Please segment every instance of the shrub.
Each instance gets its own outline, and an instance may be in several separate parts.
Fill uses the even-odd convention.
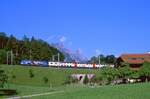
[[[95,83],[101,85],[102,84],[102,80],[103,80],[101,76],[97,76],[93,77],[90,81],[90,83]]]
[[[16,77],[16,75],[13,74],[12,77],[14,80]]]
[[[145,78],[145,82],[149,81],[150,75],[150,63],[146,62],[140,67],[140,68],[139,72],[140,76]]]
[[[8,78],[8,77],[5,72],[5,71],[0,69],[0,87],[3,88],[5,84],[6,82],[7,84]]]
[[[45,84],[47,84],[49,80],[48,79],[47,77],[43,77],[43,80]]]
[[[70,76],[67,76],[64,83],[65,84],[77,83],[78,81],[79,80]]]
[[[29,72],[29,77],[32,78],[34,77],[34,74],[32,69],[30,69]]]
[[[88,84],[89,80],[87,75],[86,74],[83,82],[84,84]]]

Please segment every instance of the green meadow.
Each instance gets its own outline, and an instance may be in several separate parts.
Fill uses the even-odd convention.
[[[91,73],[98,74],[99,72],[99,70],[94,70],[88,69],[82,70],[84,69],[66,69],[58,68],[42,67],[36,67],[26,66],[10,65],[0,65],[0,67],[6,71],[9,77],[9,82],[15,84],[27,85],[36,86],[50,86],[55,87],[62,86],[64,83],[68,75],[69,76],[70,74],[87,73]],[[29,70],[30,71],[31,69],[34,75],[34,77],[30,78]],[[43,80],[44,77],[47,77],[48,78],[48,82],[46,85]]]
[[[28,99],[150,99],[150,93],[149,95],[150,89],[150,83],[127,84],[125,85],[118,85],[110,86],[112,85],[98,86],[94,86],[75,84],[67,85],[63,85],[64,82],[67,76],[73,73],[93,73],[97,75],[98,75],[99,71],[100,70],[93,70],[85,69],[87,70],[79,69],[60,69],[54,68],[32,67],[18,66],[14,65],[10,66],[6,65],[0,65],[0,67],[6,71],[9,77],[9,83],[5,86],[8,88],[16,89],[18,93],[17,97],[18,96],[31,95],[35,94],[51,92],[57,92],[61,91],[61,93],[57,93],[39,96],[35,96]],[[29,75],[29,70],[30,70],[32,69],[34,76],[35,77],[30,78]],[[47,77],[49,81],[46,85],[43,81],[43,77]],[[8,96],[11,97],[13,96]],[[5,97],[0,97],[3,98]]]
[[[61,93],[56,93],[47,95],[37,96],[35,96],[27,99],[150,99],[150,93],[149,95],[150,89],[150,83],[140,83],[138,84],[130,84],[126,85],[106,86],[99,86],[95,87],[80,85],[71,85],[58,87],[54,88],[42,87],[35,86],[17,85],[11,84],[10,87],[16,89],[19,93],[20,94],[16,96],[22,96],[36,94],[40,93],[55,92],[60,92],[61,90]],[[8,96],[11,97],[13,96]],[[14,95],[13,97],[15,97]]]
[[[82,86],[69,86],[61,90],[64,90],[64,93],[48,95],[49,96],[34,97],[31,99],[150,99],[150,93],[149,95],[150,89],[150,83],[146,84],[138,84],[124,85],[108,86],[95,87],[94,89],[94,87]]]

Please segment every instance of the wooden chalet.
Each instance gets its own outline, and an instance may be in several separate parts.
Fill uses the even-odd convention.
[[[139,70],[140,66],[145,62],[150,62],[150,53],[145,53],[147,54],[123,54],[117,59],[116,63],[116,67],[120,66],[121,63],[124,62],[129,64],[132,70]]]

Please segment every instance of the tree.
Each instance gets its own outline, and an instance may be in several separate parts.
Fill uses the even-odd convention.
[[[94,55],[91,59],[91,63],[97,63],[98,61],[97,57],[95,56]]]
[[[147,82],[150,76],[150,63],[146,62],[140,67],[140,71],[138,72],[140,72],[140,76],[145,77],[145,81]]]
[[[97,57],[100,57],[100,63],[102,64],[106,64],[106,57],[102,54]]]
[[[136,79],[140,78],[140,72],[138,71],[133,71],[131,75],[130,74],[130,78]]]
[[[4,64],[6,61],[6,57],[7,53],[4,49],[0,49],[0,64]]]
[[[121,65],[118,69],[120,73],[120,77],[124,80],[125,83],[129,77],[130,78],[132,74],[132,70],[130,68],[128,63],[121,63]]]
[[[5,33],[1,33],[0,31],[0,49],[2,49],[6,51],[6,52],[8,51],[12,51],[13,53],[13,64],[19,64],[21,60],[27,60],[25,59],[30,60],[28,59],[33,60],[40,60],[38,61],[44,60],[48,61],[52,56],[52,55],[56,55],[56,54],[60,53],[60,61],[63,61],[64,60],[64,56],[63,53],[62,53],[57,49],[51,46],[46,42],[40,39],[37,39],[33,37],[32,36],[31,40],[26,36],[24,36],[22,40],[19,40],[12,35],[9,37],[7,37]],[[3,50],[0,54],[2,56],[4,52]],[[0,57],[1,59],[5,59],[1,57]]]
[[[116,59],[114,55],[110,55],[106,56],[106,59],[105,60],[107,64],[114,64],[116,60]]]
[[[0,49],[3,49],[6,45],[7,39],[8,39],[5,33],[4,32],[0,32]]]
[[[30,39],[25,35],[24,34],[22,46],[20,46],[22,52],[21,52],[23,60],[24,59],[30,59],[31,50],[31,46]]]
[[[99,59],[100,59],[100,63],[103,64],[114,64],[116,60],[116,57],[113,55],[109,55],[105,56],[102,54],[100,54],[100,55],[96,57],[96,56],[91,57],[91,61],[90,59],[91,63],[97,63],[98,64],[99,63]]]
[[[83,81],[84,84],[88,84],[89,80],[87,75],[85,75],[85,77]]]
[[[13,52],[16,52],[17,40],[13,35],[11,35],[8,40],[6,46],[7,51],[13,50]]]
[[[103,67],[101,71],[101,75],[103,75],[103,80],[107,81],[106,82],[106,84],[109,84],[114,80],[118,78],[120,74],[118,70],[115,68],[111,68],[113,67],[105,66],[107,67]]]
[[[19,46],[18,41],[12,34],[8,39],[5,49],[7,50],[5,51],[12,51],[13,55],[13,60],[14,58],[13,64],[17,62],[16,57],[18,54],[19,48],[18,44]]]
[[[3,88],[4,88],[5,82],[6,84],[8,80],[8,76],[6,74],[4,70],[0,69],[0,87]]]

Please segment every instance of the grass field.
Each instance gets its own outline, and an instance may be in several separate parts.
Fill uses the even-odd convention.
[[[31,95],[40,93],[53,92],[63,91],[62,93],[58,93],[47,95],[35,97],[28,98],[31,99],[150,99],[150,93],[149,95],[150,89],[150,83],[145,83],[133,84],[123,85],[109,86],[111,85],[105,86],[96,86],[94,87],[86,85],[78,85],[80,84],[72,85],[61,85],[64,83],[65,79],[66,76],[71,74],[74,73],[90,73],[99,74],[99,70],[92,70],[64,69],[49,68],[35,67],[12,66],[3,65],[0,65],[0,67],[4,69],[7,73],[9,76],[9,83],[11,83],[7,85],[9,88],[16,89],[18,93],[17,97],[18,96]],[[49,83],[48,84],[44,84],[43,80],[42,80],[44,76],[48,77],[49,81]],[[29,77],[29,70],[32,69],[35,76],[32,78]],[[12,79],[12,75],[14,75],[17,77],[13,78]],[[0,98],[4,98],[5,97],[0,97]]]
[[[132,85],[127,85],[111,86],[106,86],[94,88],[86,87],[76,86],[78,87],[67,87],[67,89],[65,89],[65,93],[63,93],[55,95],[56,94],[52,95],[39,97],[38,98],[36,97],[31,99],[150,99],[150,93],[149,95],[150,89],[150,84],[134,84]]]
[[[33,94],[43,93],[48,92],[50,92],[57,91],[53,88],[45,87],[31,86],[24,85],[12,84],[8,84],[8,88],[14,89],[17,90],[18,95],[21,96]],[[4,98],[5,97],[6,99],[7,96],[2,97]],[[12,97],[12,96],[11,95],[11,97]],[[14,97],[15,97],[15,96],[14,95]],[[1,97],[0,96],[0,98],[1,98]]]
[[[79,69],[61,69],[46,67],[37,67],[23,66],[11,65],[13,66],[9,65],[0,65],[0,67],[4,69],[7,73],[9,76],[9,82],[15,84],[25,85],[40,86],[49,86],[49,85],[54,87],[61,86],[65,81],[67,76],[71,75],[69,74],[78,73],[91,73],[98,74],[99,72],[99,70],[93,70],[85,69],[87,70]],[[29,76],[29,70],[32,69],[34,76],[35,77],[31,78]],[[43,80],[43,77],[47,77],[49,80],[48,84],[46,85]],[[16,77],[14,78],[11,76],[15,75]]]
[[[34,94],[48,92],[55,91],[55,89],[54,88],[44,87],[33,86],[21,85],[11,84],[8,86],[12,89],[16,89],[18,94],[21,95],[25,95]]]
[[[11,85],[18,89],[19,93],[20,92],[22,92],[22,94],[20,93],[19,96],[21,95],[29,95],[38,93],[51,92],[63,91],[62,93],[58,93],[47,95],[35,97],[28,98],[31,99],[150,99],[150,93],[149,95],[150,89],[150,83],[140,83],[138,84],[132,84],[124,85],[108,86],[104,86],[94,87],[79,85],[71,85],[59,87],[52,89],[51,89],[44,87],[38,87],[18,85]]]

